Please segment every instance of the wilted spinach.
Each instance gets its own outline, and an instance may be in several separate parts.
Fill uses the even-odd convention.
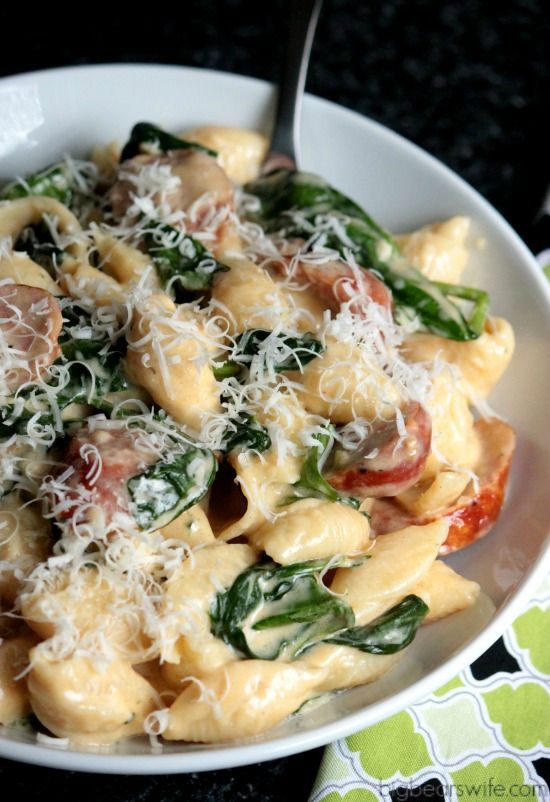
[[[264,366],[273,368],[276,373],[299,370],[315,358],[323,354],[325,349],[321,342],[310,333],[306,333],[299,337],[288,335],[283,332],[277,333],[262,329],[247,330],[236,337],[235,341],[234,358],[217,367],[213,368],[214,374],[217,379],[238,375],[252,364],[253,358],[264,355]],[[267,356],[267,348],[269,348],[269,360]]]
[[[225,440],[222,449],[228,452],[238,448],[244,450],[250,449],[260,453],[268,450],[271,446],[271,439],[266,428],[258,423],[252,414],[245,412],[241,412],[238,417],[228,421]]]
[[[365,652],[373,654],[391,654],[404,648],[414,639],[416,632],[429,610],[428,606],[420,597],[411,594],[367,625],[354,627],[327,638],[325,642],[353,647]]]
[[[227,266],[221,264],[210,254],[198,240],[172,227],[165,225],[159,225],[145,234],[145,245],[152,259],[159,276],[165,287],[168,285],[190,291],[200,291],[208,289],[212,285],[213,277],[217,272],[230,270]]]
[[[327,457],[330,444],[330,434],[327,432],[314,435],[314,439],[318,440],[318,445],[312,446],[307,452],[298,481],[292,485],[293,492],[283,500],[282,506],[290,504],[304,498],[317,498],[347,504],[355,509],[359,509],[360,503],[356,498],[340,493],[328,483],[321,473],[322,466]]]
[[[13,200],[34,195],[51,197],[66,205],[70,205],[73,195],[72,179],[65,168],[61,165],[53,165],[40,172],[28,176],[24,179],[19,179],[6,186],[0,194],[0,200]]]
[[[317,176],[308,173],[279,169],[250,183],[245,188],[247,192],[256,196],[260,201],[259,210],[247,213],[249,217],[260,223],[270,232],[277,232],[287,237],[299,237],[309,241],[322,240],[322,244],[343,254],[349,250],[361,266],[375,271],[391,290],[395,305],[414,312],[427,330],[446,338],[465,341],[478,338],[483,330],[489,299],[485,291],[474,288],[431,281],[403,259],[393,238],[372,219],[360,206]],[[474,304],[468,318],[452,299],[466,300]]]
[[[319,574],[328,567],[349,566],[358,563],[344,558],[326,560],[317,560],[286,566],[279,566],[268,560],[259,562],[239,575],[230,588],[217,596],[210,612],[212,632],[247,657],[274,660],[284,652],[285,658],[294,658],[307,648],[332,633],[354,623],[354,615],[349,605],[339,597],[332,594],[320,583]],[[274,630],[272,638],[257,637],[253,635],[268,629]]]
[[[121,162],[143,153],[163,153],[173,150],[191,149],[203,152],[215,158],[218,152],[197,143],[183,140],[163,130],[154,124],[146,122],[138,122],[132,129],[129,139],[122,150],[120,158]]]
[[[63,326],[58,340],[62,353],[43,378],[42,383],[25,385],[11,397],[6,399],[0,410],[0,437],[26,433],[30,422],[36,427],[52,427],[60,436],[68,424],[80,419],[77,406],[75,410],[77,417],[69,414],[71,405],[89,405],[102,410],[106,397],[111,393],[125,390],[129,386],[122,369],[122,360],[126,351],[126,342],[123,337],[112,342],[108,335],[93,326],[90,313],[73,301],[62,300]],[[55,389],[54,400],[48,385]]]
[[[201,500],[207,492],[214,479],[217,469],[217,462],[213,453],[209,450],[191,446],[185,453],[168,455],[166,459],[161,460],[127,482],[128,491],[131,499],[130,510],[140,528],[144,530],[151,529],[158,529],[166,525],[184,511]]]
[[[344,599],[331,593],[320,581],[319,574],[331,568],[356,566],[369,557],[365,555],[355,560],[343,557],[279,566],[269,560],[265,559],[242,572],[228,589],[217,595],[210,611],[212,633],[236,649],[247,658],[273,660],[280,658],[293,660],[309,648],[321,642],[347,646],[372,654],[390,654],[405,648],[413,639],[428,610],[427,605],[418,596],[410,595],[365,626],[354,626],[355,616],[352,609]],[[263,636],[268,630],[271,637]]]

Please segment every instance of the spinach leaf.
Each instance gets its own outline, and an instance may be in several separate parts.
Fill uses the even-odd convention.
[[[57,164],[42,171],[11,183],[3,189],[0,195],[0,200],[13,200],[34,195],[51,197],[69,206],[73,196],[72,182],[66,170]]]
[[[62,260],[64,256],[64,251],[57,246],[53,240],[50,230],[44,221],[35,225],[29,226],[22,231],[14,247],[14,250],[26,252],[30,259],[37,263],[46,269],[52,278],[57,279],[56,267]]]
[[[488,293],[480,289],[431,281],[418,270],[407,263],[395,249],[388,261],[382,260],[379,255],[378,244],[366,229],[363,221],[350,221],[346,226],[346,234],[354,244],[352,250],[358,262],[363,265],[371,266],[391,290],[394,302],[398,309],[409,310],[416,314],[426,329],[442,337],[462,341],[475,339],[482,334],[489,303]],[[459,306],[453,302],[452,298],[466,300],[472,302],[473,306],[467,319]],[[345,246],[334,234],[327,238],[327,245],[343,254]]]
[[[213,369],[217,379],[238,374],[243,367],[250,366],[254,357],[263,358],[266,365],[272,365],[275,372],[302,370],[302,366],[324,353],[325,349],[321,342],[309,333],[296,337],[282,333],[275,333],[271,331],[262,329],[251,329],[239,334],[235,341],[235,359],[227,362],[220,368]],[[270,355],[267,360],[268,351]]]
[[[132,129],[130,136],[121,153],[120,162],[124,161],[142,153],[164,153],[171,150],[191,149],[203,152],[212,157],[217,158],[217,152],[200,144],[180,139],[164,131],[152,123],[144,122],[138,122]]]
[[[271,439],[266,428],[258,423],[252,414],[245,412],[241,412],[238,418],[228,421],[227,430],[224,446],[224,450],[228,452],[238,448],[243,450],[250,449],[260,453],[267,450],[271,447]]]
[[[273,366],[274,372],[301,370],[302,366],[324,353],[325,349],[321,342],[309,333],[296,337],[282,333],[275,334],[271,331],[260,329],[247,330],[236,337],[235,342],[235,358],[213,368],[214,377],[218,380],[222,380],[228,377],[237,376],[251,366],[254,357],[264,358],[264,365]],[[265,358],[269,347],[270,356],[269,361]]]
[[[319,445],[312,446],[308,451],[297,482],[292,485],[293,493],[284,500],[281,506],[290,504],[304,498],[318,498],[347,504],[358,510],[360,503],[356,498],[340,493],[325,480],[321,473],[321,469],[327,456],[330,443],[330,433],[318,433],[313,437],[318,441]]]
[[[318,215],[327,215],[337,213],[353,219],[361,220],[365,225],[365,231],[369,231],[374,242],[380,239],[386,240],[393,248],[398,248],[392,237],[383,229],[356,203],[342,193],[332,187],[323,179],[313,174],[304,172],[279,169],[246,185],[245,190],[260,199],[260,210],[252,215],[257,221],[265,225],[268,231],[275,231],[293,224],[289,212],[297,210],[305,215],[305,220],[313,223]]]
[[[434,281],[433,284],[446,298],[455,298],[465,300],[472,302],[472,308],[468,320],[468,324],[471,330],[479,337],[483,333],[485,321],[488,313],[489,305],[489,296],[487,292],[477,288],[474,288],[463,285],[455,285],[442,282]]]
[[[400,602],[368,624],[363,626],[352,627],[326,639],[327,643],[349,646],[371,654],[391,654],[404,648],[411,643],[415,636],[417,629],[430,609],[420,597],[413,595],[408,595]]]
[[[489,300],[486,292],[474,288],[450,285],[431,281],[404,260],[393,238],[354,202],[315,175],[281,169],[250,183],[244,188],[260,200],[259,210],[248,214],[250,218],[263,225],[268,232],[276,232],[288,237],[300,237],[310,241],[310,248],[318,241],[342,254],[351,251],[359,264],[376,272],[391,290],[396,307],[413,311],[427,330],[447,338],[463,341],[475,339],[482,333]],[[471,301],[473,307],[468,318],[453,299]]]
[[[217,469],[217,461],[211,451],[192,446],[188,451],[182,454],[171,454],[164,460],[159,461],[140,474],[133,477],[126,483],[131,501],[130,510],[140,528],[144,530],[163,528],[181,513],[202,499],[207,492],[214,479]]]
[[[31,418],[35,428],[51,427],[61,436],[67,426],[82,419],[82,409],[71,405],[91,406],[99,410],[108,411],[107,397],[109,393],[118,391],[128,386],[120,366],[119,357],[112,354],[105,359],[92,358],[84,363],[78,362],[68,365],[68,375],[64,374],[67,380],[59,385],[55,392],[55,411],[50,393],[44,387],[31,385],[22,387],[16,394],[5,401],[0,410],[0,437],[6,437],[15,434],[27,434]],[[50,369],[50,383],[60,380],[55,368],[63,365],[63,360],[58,360]]]
[[[50,381],[51,389],[42,385],[30,385],[21,387],[14,395],[5,400],[0,409],[0,437],[7,437],[16,434],[29,435],[29,425],[35,430],[50,429],[56,436],[62,436],[70,424],[82,420],[85,409],[90,404],[95,406],[98,400],[91,397],[92,378],[90,373],[82,366],[69,365],[68,373],[57,374],[56,367],[62,363],[59,359],[50,369]]]
[[[39,394],[34,394],[26,389],[19,391],[16,395],[4,400],[0,408],[0,437],[10,437],[15,434],[27,435],[27,427],[33,418],[36,427],[56,427],[55,417],[47,398]]]
[[[215,378],[220,381],[226,378],[237,376],[242,370],[242,365],[232,360],[228,360],[220,365],[211,367]]]
[[[201,291],[210,288],[215,273],[229,271],[228,267],[217,261],[204,247],[198,240],[172,227],[165,225],[160,225],[145,235],[145,245],[152,258],[160,278],[166,287],[167,283],[179,285],[182,289],[192,291]]]
[[[301,366],[308,363],[313,359],[324,353],[325,349],[321,342],[314,337],[310,333],[306,333],[300,337],[295,337],[281,333],[274,336],[272,331],[260,329],[251,329],[240,334],[236,341],[238,351],[243,355],[253,357],[265,351],[265,343],[269,339],[274,353],[274,368],[276,372],[300,370]]]
[[[359,564],[364,558],[353,560],[342,557],[326,560],[315,560],[281,567],[269,560],[260,561],[239,575],[229,589],[217,595],[210,612],[211,632],[247,657],[272,660],[284,654],[285,659],[293,659],[309,647],[322,640],[328,635],[354,623],[355,618],[351,607],[341,598],[331,593],[319,580],[319,573],[329,567],[348,567]],[[280,629],[270,639],[259,633]]]
[[[72,388],[79,386],[82,399],[91,404],[102,399],[107,394],[124,390],[129,386],[122,369],[122,359],[124,355],[124,348],[116,347],[105,350],[104,345],[101,349],[97,343],[84,340],[75,342],[63,350],[66,359],[79,360],[69,366]]]
[[[63,305],[63,315],[64,323],[59,339],[64,361],[72,363],[69,368],[71,378],[70,387],[74,389],[80,387],[80,399],[92,404],[109,393],[128,389],[128,384],[122,369],[122,361],[126,353],[127,343],[123,337],[112,342],[107,333],[101,332],[94,326],[89,312],[75,303],[71,302]],[[72,397],[72,401],[78,400]]]
[[[73,405],[90,405],[103,410],[106,397],[111,393],[126,390],[129,386],[122,369],[122,362],[126,349],[126,341],[122,338],[112,342],[107,334],[98,330],[93,324],[90,313],[69,299],[62,302],[63,326],[58,340],[62,353],[43,378],[45,384],[55,387],[55,403],[52,399],[52,390],[40,384],[24,386],[2,404],[0,411],[0,436],[5,437],[14,434],[26,434],[31,418],[34,427],[47,427],[62,435],[67,425],[80,418],[81,411],[67,409]]]

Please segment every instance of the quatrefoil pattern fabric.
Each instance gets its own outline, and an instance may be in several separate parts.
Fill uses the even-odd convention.
[[[327,748],[310,802],[366,802],[440,799],[445,800],[504,799],[550,800],[550,792],[546,779],[550,774],[550,580],[549,576],[525,611],[486,654],[447,684],[414,706]]]

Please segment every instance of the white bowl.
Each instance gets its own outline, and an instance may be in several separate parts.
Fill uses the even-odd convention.
[[[13,759],[65,769],[110,773],[147,774],[211,770],[259,762],[324,745],[393,714],[440,686],[484,651],[521,610],[548,566],[550,515],[550,427],[547,414],[550,383],[547,354],[550,337],[550,291],[535,260],[507,223],[469,186],[440,163],[393,132],[350,111],[316,97],[307,97],[304,105],[302,166],[323,176],[364,205],[386,228],[399,232],[458,213],[473,218],[472,253],[466,280],[490,291],[492,312],[512,321],[517,334],[517,350],[512,365],[491,399],[495,409],[516,427],[519,440],[506,507],[497,526],[485,539],[448,559],[453,568],[480,583],[485,593],[474,608],[423,629],[397,669],[376,683],[339,694],[321,707],[292,719],[261,737],[224,745],[168,745],[158,754],[145,742],[126,741],[112,750],[62,749],[35,743],[34,737],[0,727],[0,754]],[[62,69],[29,74],[0,81],[0,148],[5,154],[0,165],[1,177],[30,172],[69,152],[83,157],[93,144],[125,139],[133,123],[147,119],[173,131],[206,122],[269,130],[273,97],[272,87],[260,81],[216,72],[176,67],[118,65]],[[18,144],[9,153],[15,134]],[[474,247],[483,239],[485,248]]]

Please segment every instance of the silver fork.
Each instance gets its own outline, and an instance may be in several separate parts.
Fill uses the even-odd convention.
[[[282,74],[280,79],[275,118],[270,150],[264,162],[262,170],[266,173],[278,168],[296,169],[301,159],[300,144],[301,112],[303,96],[311,49],[323,0],[290,0],[288,19],[288,28]]]

